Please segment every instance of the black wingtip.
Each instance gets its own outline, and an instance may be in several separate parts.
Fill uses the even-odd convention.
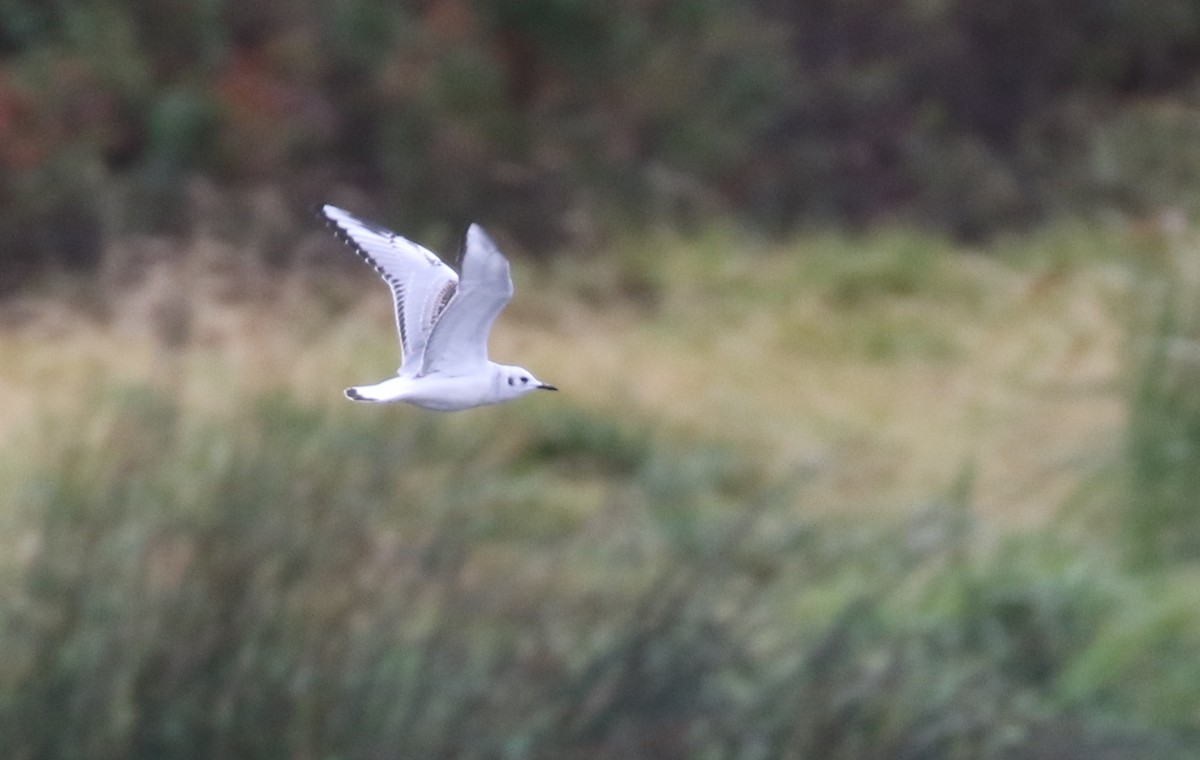
[[[396,233],[380,224],[362,217],[345,209],[329,204],[317,204],[316,209],[317,215],[343,239],[351,240],[348,230],[343,229],[342,223],[326,210],[331,208],[339,215],[345,216],[349,221],[366,230],[382,237],[390,239],[396,237]]]
[[[374,268],[378,273],[388,279],[387,273],[338,220],[328,214],[325,209],[331,207],[330,204],[324,204],[317,207],[317,216],[334,235],[340,241],[347,246]],[[340,209],[336,209],[364,228],[388,239],[394,237],[394,233],[365,221]],[[389,278],[389,285],[394,284]]]
[[[363,396],[354,387],[350,387],[345,389],[344,394],[348,399],[356,401],[361,401],[365,400]]]

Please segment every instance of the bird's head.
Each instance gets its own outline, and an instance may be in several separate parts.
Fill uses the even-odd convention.
[[[535,390],[544,390],[557,391],[556,387],[539,381],[531,372],[521,367],[513,366],[501,366],[499,379],[501,392],[507,397],[515,398]]]

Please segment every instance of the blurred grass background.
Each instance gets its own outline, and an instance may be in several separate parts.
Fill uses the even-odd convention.
[[[152,2],[3,0],[0,23],[0,756],[16,758],[908,758],[912,760],[1193,757],[1200,740],[1200,252],[1197,225],[1200,10],[1192,2],[664,0],[599,4],[563,0]],[[468,220],[486,222],[514,257],[517,295],[492,336],[492,355],[528,365],[564,392],[458,415],[346,404],[340,388],[390,372],[398,356],[386,289],[307,214],[317,201],[337,202],[448,252]]]

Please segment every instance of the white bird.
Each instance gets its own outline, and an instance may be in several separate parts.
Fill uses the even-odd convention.
[[[392,291],[403,359],[395,377],[373,384],[347,388],[344,395],[355,401],[386,402],[401,401],[432,410],[451,411],[504,402],[537,390],[558,390],[554,386],[543,383],[522,367],[494,363],[488,359],[487,342],[492,324],[513,295],[509,262],[481,227],[472,223],[467,233],[461,278],[431,251],[388,230],[365,221],[333,205],[324,205],[320,211],[334,232],[382,275]]]

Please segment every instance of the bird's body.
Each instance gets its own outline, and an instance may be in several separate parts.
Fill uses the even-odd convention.
[[[437,373],[420,376],[398,375],[372,385],[361,385],[346,389],[347,397],[359,401],[385,402],[402,401],[416,406],[438,411],[454,411],[503,402],[538,388],[538,384],[524,388],[510,387],[506,382],[516,368],[489,362],[485,372],[460,376],[447,376]]]
[[[403,360],[396,376],[375,384],[346,388],[345,395],[352,400],[378,402],[401,401],[437,411],[454,411],[511,400],[536,389],[555,390],[521,367],[498,364],[487,359],[487,340],[491,325],[514,293],[507,260],[479,225],[469,227],[461,277],[430,251],[387,230],[364,221],[334,206],[324,205],[320,211],[337,235],[378,271],[392,290]]]

